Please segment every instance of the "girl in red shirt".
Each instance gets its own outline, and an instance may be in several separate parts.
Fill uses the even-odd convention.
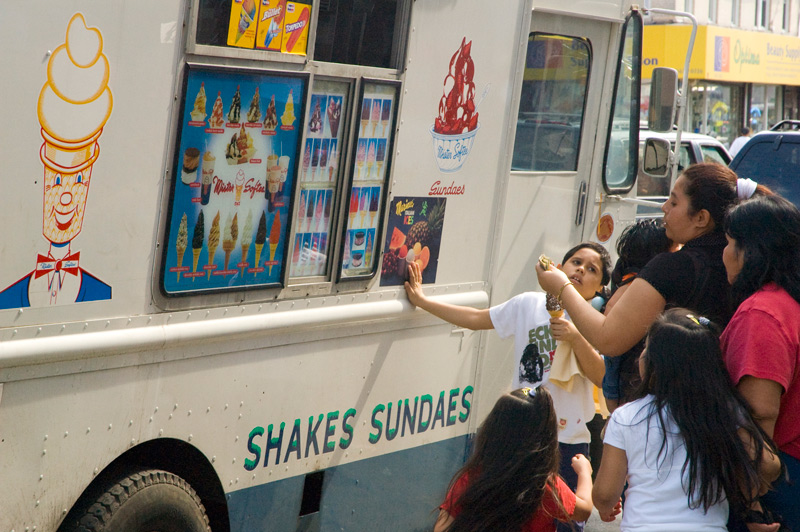
[[[585,456],[578,454],[572,460],[572,466],[579,477],[576,493],[572,493],[558,474],[559,461],[556,417],[550,394],[542,386],[536,389],[522,388],[500,397],[492,410],[477,432],[472,455],[463,468],[455,475],[442,506],[433,532],[491,531],[495,532],[556,531],[555,521],[585,521],[591,514],[592,467]]]

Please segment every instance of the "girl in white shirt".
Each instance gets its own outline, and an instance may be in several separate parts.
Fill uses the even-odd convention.
[[[779,475],[781,468],[775,445],[752,418],[747,405],[733,387],[723,364],[717,336],[706,319],[694,317],[687,309],[673,309],[664,313],[650,328],[645,349],[640,359],[643,398],[624,405],[613,412],[606,431],[602,460],[593,489],[593,499],[601,517],[610,517],[627,481],[626,497],[621,528],[622,532],[637,531],[725,531],[729,510],[743,516],[747,509],[758,509],[756,500]]]

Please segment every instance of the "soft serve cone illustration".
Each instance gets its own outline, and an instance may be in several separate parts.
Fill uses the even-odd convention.
[[[47,67],[47,80],[41,90],[38,102],[38,115],[44,141],[39,155],[44,164],[45,214],[43,222],[43,235],[53,243],[62,244],[70,241],[81,232],[93,166],[99,156],[98,140],[111,113],[113,103],[111,91],[108,86],[109,72],[108,58],[103,54],[103,39],[98,29],[88,27],[82,14],[74,14],[68,25],[65,43],[57,47],[50,58]],[[54,216],[48,216],[48,205],[53,207]],[[68,196],[72,205],[62,204]]]
[[[112,299],[111,287],[85,270],[73,241],[82,231],[93,167],[100,154],[98,140],[112,111],[112,95],[108,86],[109,62],[103,51],[103,37],[98,29],[88,27],[82,14],[76,13],[69,21],[64,42],[54,49],[47,62],[47,78],[39,94],[37,110],[43,140],[39,155],[44,166],[42,234],[50,244],[47,254],[40,253],[37,258],[35,270],[0,292],[0,309],[61,304]]]

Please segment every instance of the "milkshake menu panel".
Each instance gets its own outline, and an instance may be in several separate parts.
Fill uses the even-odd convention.
[[[388,170],[389,155],[391,151],[393,139],[392,130],[396,104],[396,86],[367,83],[365,87],[358,114],[358,134],[350,195],[341,273],[343,278],[367,276],[374,272],[376,258],[380,251],[377,240]]]
[[[295,77],[194,68],[189,68],[175,172],[164,269],[163,285],[166,292],[172,294],[204,290],[278,284],[281,280],[285,262],[286,240],[290,232],[288,220],[299,145],[305,79]]]

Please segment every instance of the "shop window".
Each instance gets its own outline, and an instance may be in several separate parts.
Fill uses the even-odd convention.
[[[731,22],[732,26],[739,26],[740,22],[741,0],[732,0],[731,5]]]
[[[718,0],[709,0],[708,7],[708,19],[709,23],[716,23],[718,16]]]
[[[769,23],[770,5],[769,0],[756,0],[755,27],[763,29],[769,29]]]
[[[787,32],[791,29],[789,28],[790,22],[789,14],[790,7],[789,0],[782,0],[781,11],[781,28],[783,32]]]
[[[592,59],[590,44],[584,39],[537,33],[531,33],[529,37],[525,72],[522,87],[512,165],[512,170],[529,171],[575,171],[577,166],[589,73]]]

